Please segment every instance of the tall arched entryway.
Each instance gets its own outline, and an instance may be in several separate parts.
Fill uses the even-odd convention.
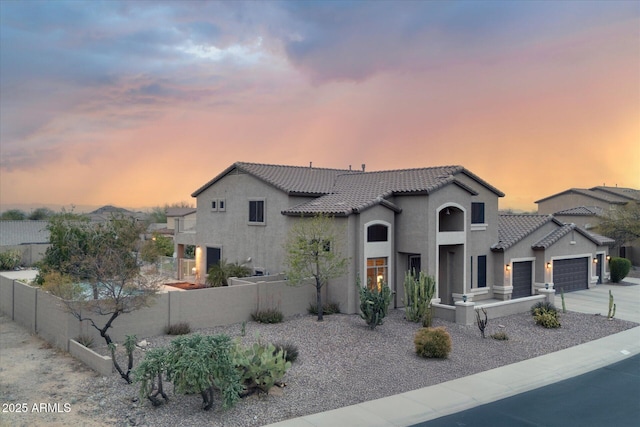
[[[438,271],[437,278],[438,297],[441,303],[451,305],[454,301],[454,294],[460,295],[464,293],[465,282],[466,260],[465,252],[466,238],[465,226],[466,222],[466,213],[463,207],[456,204],[446,204],[438,208],[437,239],[437,267]]]

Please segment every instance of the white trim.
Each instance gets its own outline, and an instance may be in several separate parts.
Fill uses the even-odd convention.
[[[486,223],[482,223],[484,224],[471,224],[470,227],[470,231],[486,231],[487,227],[488,229],[488,224]]]
[[[363,261],[362,280],[361,286],[366,286],[367,268],[367,260],[371,258],[387,258],[387,269],[388,271],[387,284],[391,289],[392,291],[396,291],[395,287],[394,272],[393,268],[395,264],[395,258],[392,252],[394,231],[391,223],[383,220],[372,220],[363,225],[362,233],[364,248],[363,252],[364,257]],[[367,237],[368,227],[377,224],[388,226],[387,241],[381,242],[368,242]]]
[[[265,226],[266,224],[267,209],[266,204],[266,198],[262,197],[250,197],[248,198],[247,199],[247,208],[250,208],[250,202],[257,202],[262,201],[263,203],[263,221],[259,222],[260,221],[250,221],[250,215],[248,215],[247,220],[247,224],[251,226]],[[246,211],[244,211],[248,214],[250,212]]]

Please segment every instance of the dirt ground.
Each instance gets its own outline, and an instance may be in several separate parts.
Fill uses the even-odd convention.
[[[88,426],[106,426],[112,424],[100,414],[100,401],[94,396],[87,396],[83,389],[83,383],[90,381],[101,381],[101,377],[67,354],[52,347],[42,339],[32,335],[5,316],[0,316],[0,426]]]

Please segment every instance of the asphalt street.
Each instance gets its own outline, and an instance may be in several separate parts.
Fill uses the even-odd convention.
[[[622,361],[567,380],[447,416],[415,425],[415,427],[473,426],[509,427],[520,426],[598,427],[603,426],[613,427],[640,426],[640,354]]]

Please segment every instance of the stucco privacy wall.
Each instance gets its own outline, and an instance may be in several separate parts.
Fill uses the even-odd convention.
[[[6,252],[12,250],[17,250],[21,252],[21,260],[23,266],[33,266],[37,262],[42,260],[46,251],[50,244],[22,244],[20,245],[15,245],[1,246],[0,253]]]
[[[289,286],[283,281],[277,281],[216,288],[159,294],[155,299],[153,305],[118,317],[109,331],[110,335],[115,342],[123,342],[127,335],[135,335],[140,338],[164,334],[164,326],[181,322],[188,322],[193,329],[225,325],[249,320],[260,304],[260,309],[279,308],[285,316],[305,313],[310,302],[315,301],[315,287],[308,285],[293,287]],[[64,310],[64,306],[59,299],[39,289],[0,275],[0,306],[2,313],[31,332],[36,333],[56,347],[69,351],[69,339],[74,339],[82,334],[92,336],[96,342],[103,342],[98,332],[86,322],[80,322]],[[98,325],[103,325],[107,320],[106,316],[93,316]]]

